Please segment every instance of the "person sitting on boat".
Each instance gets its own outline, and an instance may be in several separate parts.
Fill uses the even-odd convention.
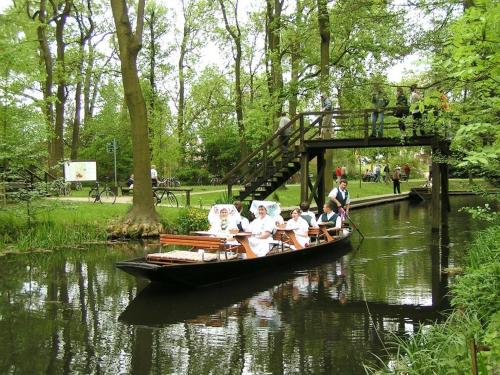
[[[333,212],[333,204],[330,200],[330,202],[324,204],[323,209],[323,213],[319,216],[317,221],[319,225],[327,225],[329,231],[335,231],[337,232],[341,230],[342,226],[342,222],[341,215]]]
[[[341,179],[339,183],[339,187],[334,188],[329,194],[329,198],[333,203],[333,212],[338,213],[342,216],[348,215],[350,206],[350,196],[347,190],[347,185],[348,183],[346,179]]]
[[[306,220],[301,217],[301,213],[300,209],[293,209],[291,213],[292,217],[291,219],[287,221],[286,225],[286,229],[292,229],[298,242],[304,247],[308,246],[310,241],[309,234],[308,236],[309,225]]]
[[[258,256],[265,256],[269,252],[270,248],[269,244],[271,243],[273,239],[272,234],[275,229],[275,221],[272,217],[268,215],[267,208],[263,205],[258,205],[256,219],[251,222],[249,228],[252,235],[249,239],[249,243],[251,247],[253,252]]]
[[[280,213],[281,213],[281,209],[279,203],[272,201],[267,201],[253,200],[250,207],[250,211],[256,218],[258,215],[258,209],[261,205],[265,207],[269,216],[274,220],[275,227],[285,227],[285,222],[283,218]]]
[[[229,237],[232,231],[237,232],[238,230],[237,224],[238,220],[241,220],[239,213],[234,205],[224,204],[220,204],[212,206],[209,212],[208,218],[210,225],[209,232],[215,235],[222,237]]]
[[[240,232],[248,232],[249,230],[249,220],[245,217],[242,214],[243,209],[243,205],[241,201],[235,201],[233,204],[236,208],[238,212],[240,215],[240,220],[241,221],[237,222],[237,226]]]
[[[314,212],[310,211],[310,206],[309,202],[305,201],[304,201],[300,204],[300,208],[302,212],[301,217],[308,223],[309,227],[315,228],[319,228],[318,227],[316,219]]]

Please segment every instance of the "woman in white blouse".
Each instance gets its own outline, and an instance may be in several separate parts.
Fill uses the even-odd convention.
[[[294,209],[291,214],[292,218],[288,221],[286,225],[286,229],[292,229],[298,242],[304,247],[308,246],[310,239],[308,235],[309,226],[306,220],[300,216],[301,212],[299,209]]]
[[[269,251],[269,244],[273,239],[272,234],[275,229],[275,223],[273,219],[267,214],[267,210],[265,206],[261,205],[258,208],[258,214],[257,218],[250,223],[249,229],[252,234],[249,240],[250,245],[254,253],[258,256],[265,256]]]

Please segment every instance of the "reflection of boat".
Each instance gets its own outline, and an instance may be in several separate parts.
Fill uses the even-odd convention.
[[[295,263],[300,263],[309,258],[325,253],[337,252],[346,247],[349,243],[351,232],[347,231],[344,235],[332,237],[326,233],[322,241],[314,245],[292,251],[293,246],[286,248],[281,247],[281,251],[273,252],[266,256],[258,257],[251,256],[252,252],[248,245],[248,234],[237,234],[233,235],[240,241],[240,251],[246,252],[246,258],[238,257],[213,256],[213,254],[208,254],[212,260],[208,261],[204,259],[204,255],[197,257],[198,253],[184,251],[189,257],[181,260],[177,259],[167,258],[169,253],[165,253],[165,259],[151,257],[144,257],[117,263],[117,267],[135,276],[145,278],[156,283],[162,283],[170,287],[201,287],[249,276],[253,278],[258,273],[274,270],[278,267],[285,267]],[[218,239],[209,240],[204,237],[168,235],[165,239],[166,243],[189,244],[197,248],[203,249],[202,241],[208,244]],[[293,231],[284,233],[294,237]]]
[[[129,324],[149,326],[162,326],[195,319],[200,320],[204,317],[207,321],[211,320],[210,315],[222,310],[282,283],[294,278],[294,270],[303,269],[308,269],[333,261],[346,254],[350,249],[349,245],[338,252],[325,252],[318,256],[307,260],[303,263],[292,265],[289,269],[278,272],[268,273],[252,279],[251,282],[226,283],[215,288],[167,290],[159,285],[151,284],[142,290],[120,315],[119,320]]]

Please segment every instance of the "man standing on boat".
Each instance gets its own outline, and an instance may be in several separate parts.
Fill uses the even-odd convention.
[[[348,183],[346,179],[341,179],[339,183],[339,187],[334,188],[329,194],[329,198],[333,203],[333,212],[338,213],[343,217],[348,214],[350,206],[350,197],[348,192],[346,188]]]

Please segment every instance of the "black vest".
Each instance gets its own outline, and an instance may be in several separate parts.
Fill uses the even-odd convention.
[[[344,199],[342,195],[340,189],[338,189],[337,196],[335,197],[340,203],[343,209],[344,208],[345,208],[347,200],[348,200],[349,194],[347,190],[345,190],[345,197]],[[338,207],[335,205],[333,209],[334,213],[338,213]]]
[[[338,217],[338,214],[334,213],[336,214],[332,215],[330,219],[327,218],[327,214],[326,213],[322,213],[320,217],[320,221],[324,223],[332,223],[334,226]]]

